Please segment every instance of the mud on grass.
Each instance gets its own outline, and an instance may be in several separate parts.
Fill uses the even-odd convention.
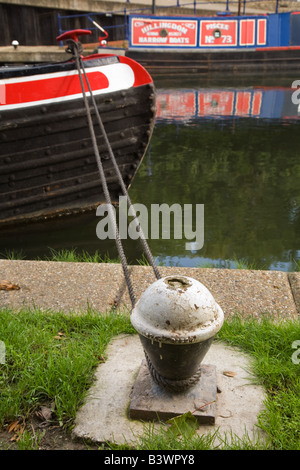
[[[0,430],[0,451],[3,450],[98,450],[99,446],[76,439],[72,438],[72,433],[61,426],[59,422],[54,419],[47,421],[38,416],[39,410],[30,414],[25,424],[21,419],[5,424]],[[48,408],[47,404],[41,406]]]

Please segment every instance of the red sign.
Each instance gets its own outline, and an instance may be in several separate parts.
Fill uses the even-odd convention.
[[[237,46],[237,20],[200,20],[200,46],[207,47],[226,46]]]
[[[180,120],[181,122],[189,119],[194,117],[196,113],[196,95],[194,91],[182,91],[178,92],[174,92],[158,93],[157,100],[157,118]]]
[[[254,94],[252,102],[252,107],[251,112],[252,116],[257,116],[259,115],[261,111],[262,99],[263,94],[259,91],[255,91]]]
[[[201,116],[258,116],[260,113],[262,101],[262,93],[256,90],[253,94],[249,91],[225,91],[212,90],[210,91],[199,91],[198,99],[199,109],[198,115]]]
[[[258,25],[257,40],[257,44],[260,45],[265,45],[266,43],[266,34],[267,20],[265,19],[258,19],[257,23]]]
[[[161,20],[162,19],[140,18],[131,18],[131,46],[148,46],[156,47],[154,46],[191,47],[196,47],[197,43],[197,20],[178,20],[173,18]]]
[[[234,99],[235,95],[234,91],[215,91],[207,91],[199,92],[199,96],[198,100],[199,106],[199,116],[229,116],[233,115]]]
[[[246,19],[244,20],[240,20],[240,30],[239,41],[240,45],[245,45],[249,46],[255,44],[255,19]]]
[[[236,93],[236,98],[235,115],[238,116],[249,116],[251,113],[250,109],[251,99],[251,92],[241,91],[240,91]]]

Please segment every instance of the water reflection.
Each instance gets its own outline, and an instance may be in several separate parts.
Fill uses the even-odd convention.
[[[188,123],[194,119],[226,119],[243,118],[241,117],[265,119],[279,119],[283,121],[295,120],[299,119],[298,105],[292,102],[292,95],[294,91],[289,87],[280,87],[276,88],[266,87],[251,87],[239,89],[221,89],[217,88],[205,89],[167,89],[159,90],[158,95],[158,105],[157,116],[158,122],[168,121],[172,122],[177,121],[181,123]]]
[[[291,96],[293,91],[287,86],[277,87],[249,86],[237,87],[219,86],[203,88],[181,84],[175,88],[161,82],[158,89],[158,104],[157,121],[149,151],[140,167],[130,190],[130,195],[133,202],[145,204],[150,210],[150,204],[205,204],[204,247],[198,251],[188,251],[185,246],[187,239],[150,239],[149,244],[158,263],[181,266],[211,265],[230,268],[237,267],[242,263],[259,268],[289,271],[295,269],[293,260],[300,260],[300,163],[298,137],[300,126],[298,106],[292,103]],[[0,243],[0,253],[7,249],[23,250],[27,258],[49,255],[49,246],[56,249],[76,247],[92,253],[97,250],[114,258],[117,254],[113,241],[101,241],[96,238],[96,227],[98,220],[93,213],[25,227],[14,231],[2,231]],[[143,255],[137,241],[126,240],[125,247],[129,261],[134,262]]]
[[[202,250],[195,253],[186,251],[182,240],[151,240],[151,247],[160,262],[170,265],[188,266],[211,265],[230,268],[245,265],[268,269],[295,270],[293,260],[299,259],[300,209],[300,192],[299,188],[300,164],[297,136],[300,128],[298,106],[291,102],[292,89],[283,87],[277,88],[249,87],[240,89],[160,89],[158,95],[158,113],[156,130],[152,140],[150,158],[144,162],[131,189],[132,199],[149,205],[153,203],[205,204],[205,242]]]

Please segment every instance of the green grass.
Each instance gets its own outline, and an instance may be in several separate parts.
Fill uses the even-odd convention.
[[[33,311],[25,310],[15,313],[8,309],[3,309],[0,314],[0,337],[5,345],[5,363],[0,365],[0,388],[1,392],[0,409],[0,426],[20,416],[26,421],[28,415],[38,407],[43,401],[54,402],[57,419],[62,425],[66,426],[72,422],[79,405],[82,401],[86,391],[91,384],[92,371],[105,355],[105,348],[113,336],[122,332],[134,332],[126,316],[114,314],[107,316],[100,316],[91,312],[84,315],[65,315],[61,313],[45,314],[38,310]]]
[[[234,265],[234,269],[260,270],[263,270],[267,268],[263,265],[255,262],[251,262],[245,258],[239,258],[235,256],[234,256],[232,260],[223,260],[218,262],[217,264],[212,262],[204,263],[203,263],[197,267],[204,268],[213,268],[228,269],[232,269],[232,262]]]
[[[115,259],[110,257],[108,253],[103,255],[97,250],[93,253],[90,253],[84,250],[80,252],[75,248],[69,249],[64,249],[56,250],[50,247],[49,248],[49,256],[39,257],[36,259],[38,260],[66,262],[79,262],[102,263],[120,263],[120,259],[118,258]],[[22,251],[11,250],[7,250],[3,253],[0,253],[0,258],[12,260],[23,260],[27,257],[25,255]],[[145,255],[143,254],[141,259],[136,260],[138,265],[150,265]]]
[[[97,250],[91,254],[83,249],[80,253],[76,248],[68,249],[64,249],[56,250],[50,247],[49,248],[49,255],[42,258],[38,256],[37,260],[55,261],[68,262],[82,262],[105,263],[120,263],[119,258],[115,259],[110,258],[108,254],[100,254]],[[22,250],[7,250],[3,253],[0,253],[0,257],[4,259],[15,260],[21,260],[26,259],[26,257]]]
[[[11,260],[22,260],[26,258],[26,257],[22,250],[5,250],[5,252],[4,253],[0,253],[0,258]]]
[[[245,258],[239,258],[235,256],[229,260],[221,260],[217,262],[204,262],[196,267],[203,268],[209,268],[230,269],[235,269],[258,270],[268,270],[264,264],[250,261]],[[290,259],[291,267],[291,272],[300,272],[300,260]]]
[[[111,259],[108,254],[102,255],[96,250],[92,255],[84,250],[79,253],[75,248],[70,250],[67,249],[55,250],[53,248],[49,248],[50,252],[50,256],[42,258],[45,260],[50,261],[75,262],[82,262],[105,263],[120,263],[120,259]]]
[[[120,263],[120,258],[110,258],[109,254],[100,254],[97,250],[92,254],[84,250],[80,252],[75,248],[69,249],[64,249],[56,250],[50,247],[49,248],[49,255],[42,258],[38,256],[38,260],[70,262],[82,262],[105,263]],[[234,269],[262,270],[267,269],[264,265],[249,261],[245,258],[239,258],[234,256],[232,260],[225,260],[215,263],[211,262],[207,263],[203,263],[196,267],[203,268],[209,268],[232,269],[231,261],[234,263]],[[21,260],[26,259],[26,256],[22,250],[7,250],[3,253],[0,253],[0,258],[12,260]],[[291,259],[292,271],[296,272],[300,272],[300,260]],[[149,262],[143,253],[141,259],[136,260],[136,264],[149,266]],[[160,263],[160,267],[164,265],[164,263]]]
[[[267,390],[266,410],[261,413],[259,420],[259,425],[269,436],[272,448],[281,449],[300,450],[300,359],[294,346],[300,343],[300,322],[284,321],[272,322],[268,317],[264,318],[259,322],[254,319],[249,319],[244,323],[237,315],[231,323],[226,321],[218,336],[233,345],[240,347],[254,358],[253,367],[253,372],[259,383]]]
[[[0,365],[0,427],[19,418],[26,423],[30,415],[44,403],[53,403],[56,421],[69,431],[72,427],[77,410],[84,401],[87,391],[91,385],[95,368],[105,357],[106,347],[114,335],[122,333],[134,333],[129,316],[113,313],[103,316],[91,311],[80,315],[65,315],[61,312],[42,312],[38,310],[22,310],[16,313],[9,309],[1,309],[0,314],[0,339],[5,345],[5,363]],[[300,340],[300,323],[290,321],[274,322],[264,316],[260,322],[254,319],[241,320],[237,315],[233,320],[225,322],[218,335],[218,339],[239,347],[253,357],[253,372],[256,382],[264,386],[267,393],[265,408],[259,417],[259,427],[268,434],[268,443],[254,442],[247,438],[234,440],[231,444],[223,442],[223,448],[240,449],[300,449],[300,365],[297,352],[292,346],[294,342]],[[215,447],[215,435],[200,436],[178,422],[177,432],[170,431],[170,427],[162,424],[158,430],[151,424],[145,425],[143,435],[138,436],[137,449],[163,450],[178,449],[186,450],[210,449]],[[18,445],[23,448],[37,448],[43,434],[33,436],[29,426]],[[124,447],[116,445],[111,448],[119,449]]]
[[[300,270],[300,260],[293,260],[294,266],[294,268],[295,272],[299,272]]]

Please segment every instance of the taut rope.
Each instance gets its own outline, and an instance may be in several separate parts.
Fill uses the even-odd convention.
[[[140,235],[139,239],[143,249],[157,279],[160,279],[160,275],[149,247],[144,235],[143,231],[129,196],[111,146],[104,126],[87,76],[82,58],[80,54],[80,43],[68,38],[69,49],[73,54],[75,59],[80,81],[88,122],[94,152],[106,202],[109,208],[108,214],[112,223],[115,235],[116,245],[120,258],[131,301],[133,308],[136,302],[131,281],[126,257],[120,237],[115,214],[113,210],[109,191],[104,172],[100,154],[99,153],[95,131],[92,120],[90,107],[84,85],[83,76],[87,85],[100,129],[120,184],[124,196],[126,196],[127,204],[133,216],[133,220],[136,225],[136,229]]]

